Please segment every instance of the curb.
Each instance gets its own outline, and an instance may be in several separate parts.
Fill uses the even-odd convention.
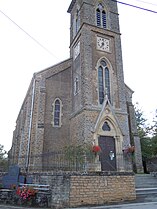
[[[157,204],[157,202],[147,202],[143,203],[131,203],[127,204],[129,203],[124,204],[126,203],[122,204],[112,205],[104,206],[106,205],[100,206],[92,206],[94,207],[90,206],[92,207],[86,206],[88,207],[83,207],[73,208],[76,209],[109,209],[114,208],[115,209],[133,206],[136,206],[149,205]],[[67,209],[73,209],[71,208],[64,208]]]

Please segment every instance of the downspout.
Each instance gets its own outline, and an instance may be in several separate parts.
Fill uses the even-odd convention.
[[[26,172],[28,172],[29,158],[30,152],[30,148],[31,134],[32,123],[33,111],[34,102],[35,92],[35,74],[34,74],[33,78],[33,82],[32,95],[31,102],[30,117],[29,123],[28,136],[27,150],[26,157]]]

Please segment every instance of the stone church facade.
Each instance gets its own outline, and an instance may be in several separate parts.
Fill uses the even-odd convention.
[[[68,10],[71,16],[70,37],[70,58],[59,63],[49,68],[34,74],[16,121],[16,127],[13,134],[13,140],[10,152],[10,164],[16,164],[24,170],[30,171],[33,170],[53,170],[53,166],[49,166],[53,160],[50,153],[62,151],[65,146],[69,146],[73,144],[83,144],[100,145],[102,152],[100,157],[96,157],[97,162],[99,162],[99,166],[95,166],[95,170],[99,170],[108,171],[112,170],[117,171],[125,171],[125,166],[122,162],[124,161],[124,149],[128,148],[130,145],[135,146],[134,163],[137,172],[143,171],[142,164],[140,141],[137,135],[136,124],[134,114],[134,108],[132,102],[132,96],[133,92],[124,82],[121,43],[117,5],[116,2],[109,0],[72,0]]]

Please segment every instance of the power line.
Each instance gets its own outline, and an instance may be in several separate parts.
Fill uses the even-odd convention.
[[[32,36],[25,30],[14,21],[7,15],[1,10],[0,11],[1,13],[15,25],[28,36],[42,48],[49,53],[49,54],[58,59],[54,54],[43,45],[37,40]]]
[[[53,54],[44,46],[32,36],[20,26],[7,15],[1,10],[0,11],[5,17],[6,17],[15,25],[21,30],[34,41],[50,54],[55,57],[58,58]],[[84,80],[86,80],[83,76],[76,72],[75,73]]]
[[[114,2],[115,2],[126,5],[132,7],[143,10],[148,12],[155,13],[157,14],[157,11],[152,10],[141,7],[134,5],[123,2],[115,0],[110,0]]]
[[[150,2],[139,0],[135,0],[135,1],[147,4],[155,6],[157,6],[157,4],[152,3]]]
[[[28,36],[42,48],[49,53],[49,54],[58,59],[53,53],[42,44],[36,39],[25,30],[14,21],[7,15],[1,10],[0,11],[1,13],[15,25]],[[119,1],[115,0],[110,0],[114,2],[115,2],[128,6],[143,10],[148,12],[157,13],[157,11],[152,10],[141,7],[134,5]],[[150,4],[157,6],[156,4],[151,3],[140,0],[135,0],[137,1],[145,3]]]
[[[42,44],[36,39],[32,36],[25,30],[14,21],[7,15],[1,10],[0,11],[6,18],[7,18],[22,31],[28,36],[42,48],[49,53],[49,54],[58,59],[53,53]],[[122,4],[132,7],[139,9],[144,10],[148,12],[157,13],[157,11],[152,10],[141,7],[134,5],[119,1],[115,0],[112,0],[112,1]],[[145,2],[141,0],[135,0],[137,1],[145,3],[150,4],[157,6],[156,4],[148,3],[150,2]]]

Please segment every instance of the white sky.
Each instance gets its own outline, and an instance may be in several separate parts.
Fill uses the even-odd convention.
[[[0,139],[0,144],[4,145],[5,150],[9,150],[11,146],[13,132],[15,128],[17,117],[24,98],[34,72],[37,72],[66,59],[69,58],[70,24],[70,16],[67,12],[68,7],[70,4],[71,0],[62,0],[58,1],[52,0],[0,0],[0,67],[1,77],[0,88],[1,92],[0,113],[1,118],[0,123],[1,130]],[[157,109],[157,97],[155,92],[157,75],[156,64],[157,55],[156,51],[157,47],[157,25],[157,14],[144,11],[120,4],[118,4],[120,19],[120,25],[122,36],[122,47],[125,82],[129,87],[135,91],[133,99],[134,103],[139,102],[140,106],[148,118],[152,118],[151,114]],[[133,0],[121,0],[121,1],[147,8],[157,11],[157,0]],[[8,19],[2,12],[4,13],[53,54],[50,54],[40,46]],[[149,2],[149,4],[143,3],[145,1]]]

